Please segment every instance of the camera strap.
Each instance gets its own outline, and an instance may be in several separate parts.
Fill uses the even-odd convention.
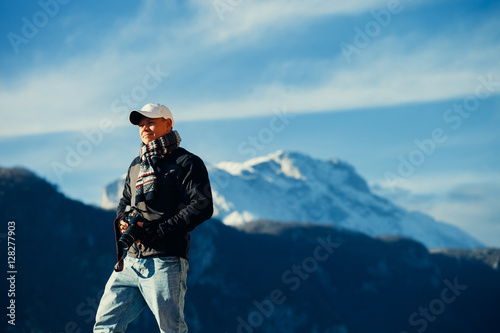
[[[121,235],[120,229],[119,228],[119,224],[123,217],[129,213],[125,211],[125,213],[121,215],[114,220],[114,225],[116,244],[117,258],[117,262],[114,267],[114,271],[119,272],[123,270],[124,265],[123,260],[125,256],[126,252],[123,247],[118,241]]]

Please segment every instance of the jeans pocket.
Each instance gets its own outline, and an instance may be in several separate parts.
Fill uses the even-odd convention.
[[[159,260],[160,262],[167,263],[178,263],[180,261],[179,257],[171,256],[167,256],[163,257],[156,257],[155,259]]]

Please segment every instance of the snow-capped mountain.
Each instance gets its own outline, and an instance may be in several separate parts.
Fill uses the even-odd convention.
[[[208,167],[213,191],[215,209],[214,216],[229,225],[239,225],[256,220],[289,221],[332,225],[361,232],[371,236],[396,235],[408,237],[419,241],[430,248],[469,248],[482,247],[482,244],[458,228],[449,224],[435,221],[432,217],[418,212],[409,212],[372,193],[364,179],[347,163],[337,160],[319,160],[301,153],[279,151],[269,155],[252,159],[242,163],[230,162],[222,162]],[[107,186],[102,202],[113,203],[115,208],[119,199],[120,189],[124,181],[123,177]]]

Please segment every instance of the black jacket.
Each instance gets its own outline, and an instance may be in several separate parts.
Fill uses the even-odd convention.
[[[142,213],[146,220],[159,225],[166,235],[150,243],[144,241],[134,243],[128,250],[128,256],[140,258],[158,256],[176,256],[188,259],[188,254],[190,243],[190,237],[189,232],[204,221],[210,218],[213,213],[213,205],[211,189],[206,168],[202,160],[197,156],[182,148],[177,148],[172,152],[156,162],[154,166],[157,176],[157,192],[152,200],[135,203],[135,184],[139,172],[141,160],[139,156],[134,159],[129,168],[122,197],[117,209],[117,216],[123,215],[127,206],[135,205]]]

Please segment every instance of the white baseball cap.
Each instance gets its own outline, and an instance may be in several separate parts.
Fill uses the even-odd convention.
[[[174,120],[171,111],[165,106],[160,104],[150,103],[144,106],[141,110],[132,110],[129,116],[129,120],[133,125],[137,125],[140,123],[142,116],[150,118],[158,118],[171,119],[172,123],[172,128],[174,124]]]

